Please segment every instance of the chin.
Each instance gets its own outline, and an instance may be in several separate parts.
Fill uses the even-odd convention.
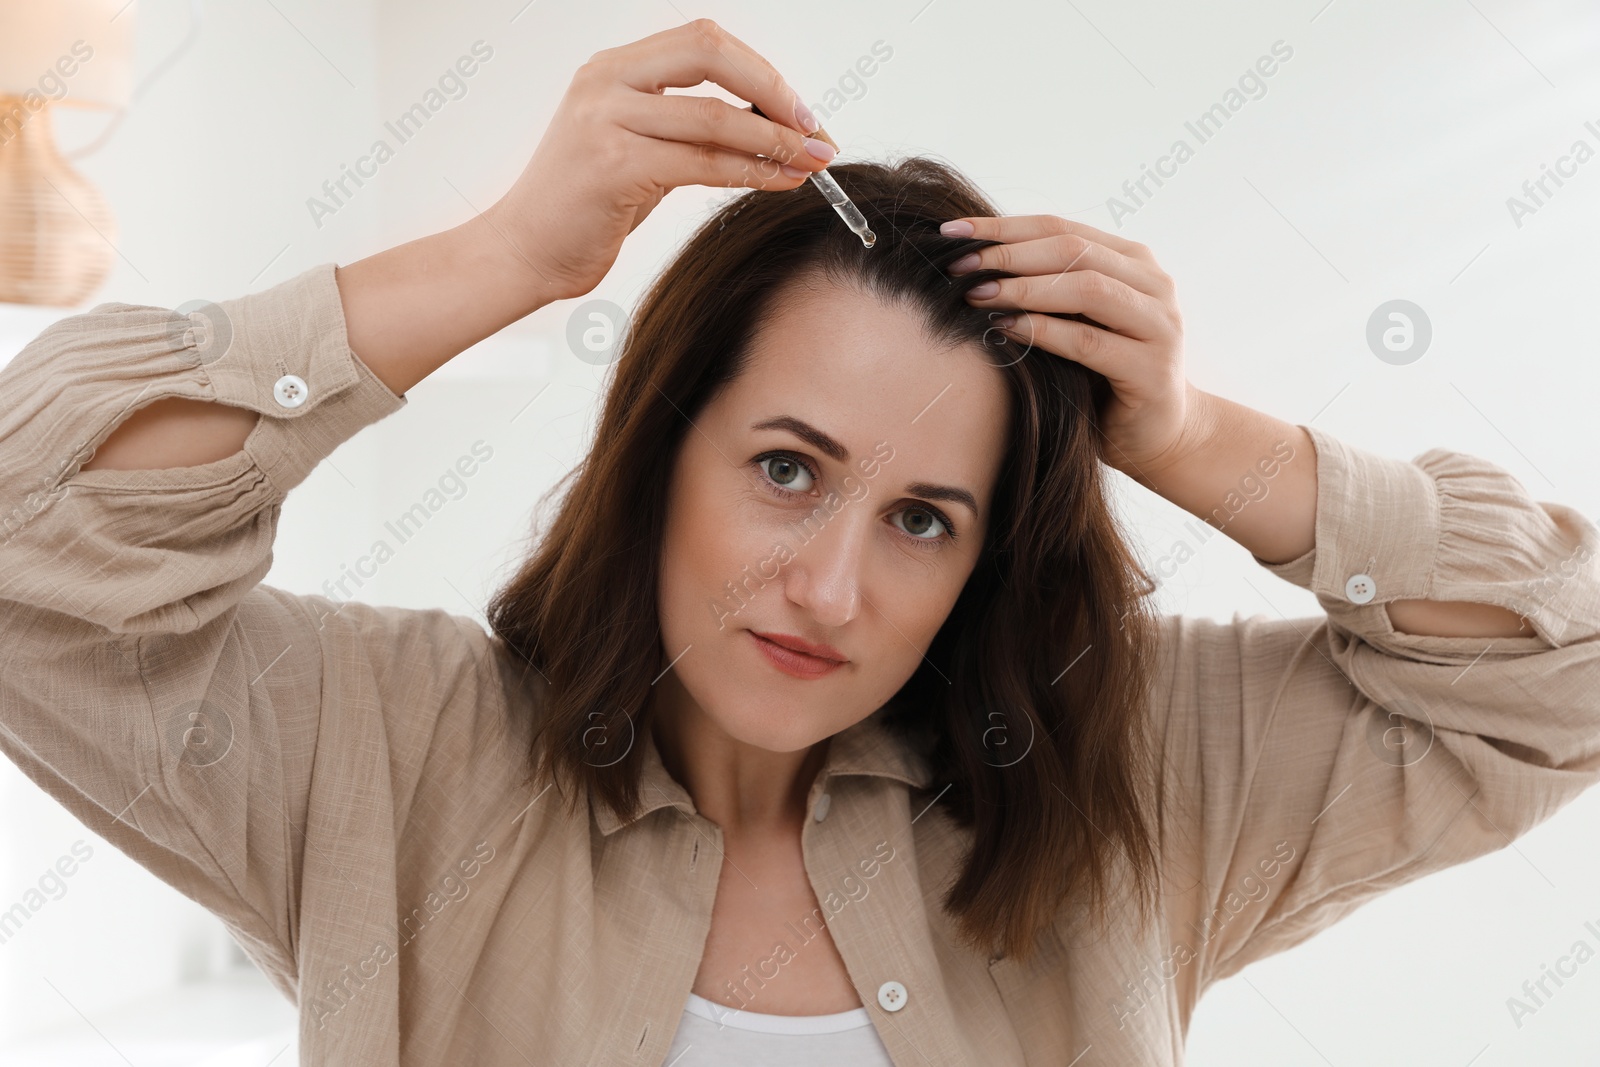
[[[731,654],[716,664],[702,663],[680,677],[691,699],[720,730],[741,743],[772,752],[791,752],[806,749],[850,724],[855,718],[840,721],[842,711],[853,703],[845,698],[844,670],[824,679],[802,680],[784,675],[765,662],[760,653],[745,649],[742,657],[736,645],[753,641],[751,634],[742,629],[728,632],[734,647],[725,650]]]
[[[820,700],[782,699],[775,696],[770,688],[730,686],[725,676],[713,685],[713,690],[700,705],[712,721],[729,736],[751,746],[774,752],[790,752],[806,749],[842,728],[831,723],[822,710],[830,705]]]

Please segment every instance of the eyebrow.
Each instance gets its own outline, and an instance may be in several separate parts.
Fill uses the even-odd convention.
[[[851,459],[849,451],[837,440],[823,431],[794,416],[782,415],[756,422],[750,426],[752,430],[779,430],[786,431],[803,440],[837,462],[846,463]],[[976,519],[980,512],[974,495],[964,488],[921,482],[907,484],[906,490],[909,494],[926,499],[958,503],[966,507]]]

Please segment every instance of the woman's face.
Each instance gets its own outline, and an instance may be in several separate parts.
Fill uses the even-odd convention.
[[[663,680],[665,700],[687,698],[733,739],[771,751],[799,751],[863,719],[890,698],[914,672],[977,562],[1009,430],[1006,383],[978,344],[938,350],[925,337],[919,315],[857,288],[816,279],[796,282],[757,333],[747,369],[708,404],[687,432],[673,467],[659,589],[664,651],[673,673]],[[756,634],[795,638],[834,649],[843,663],[789,656]]]

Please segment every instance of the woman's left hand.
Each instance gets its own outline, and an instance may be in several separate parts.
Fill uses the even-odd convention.
[[[1015,324],[1001,328],[1015,341],[1068,358],[1107,377],[1115,393],[1098,415],[1106,442],[1101,454],[1107,464],[1134,477],[1163,468],[1182,456],[1197,436],[1204,394],[1188,382],[1183,367],[1182,324],[1173,281],[1158,265],[1148,247],[1077,222],[1049,215],[968,217],[953,221],[971,224],[971,236],[1005,243],[986,247],[950,265],[953,275],[988,267],[1018,275],[977,286],[967,294],[972,306],[1015,311]],[[1078,313],[1092,319],[1097,325],[1032,312]]]

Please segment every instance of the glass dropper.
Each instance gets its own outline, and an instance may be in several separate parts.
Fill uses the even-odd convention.
[[[844,221],[861,239],[865,247],[872,248],[875,242],[875,234],[871,231],[863,214],[852,202],[827,170],[827,168],[809,175],[810,180],[818,188]]]
[[[871,248],[875,243],[875,236],[863,215],[825,168],[809,175],[809,179],[822,193],[827,201],[846,224],[862,240],[864,247]],[[825,141],[837,150],[838,146],[832,140],[820,127],[809,136]],[[761,117],[766,117],[755,104],[751,106],[752,112]]]

